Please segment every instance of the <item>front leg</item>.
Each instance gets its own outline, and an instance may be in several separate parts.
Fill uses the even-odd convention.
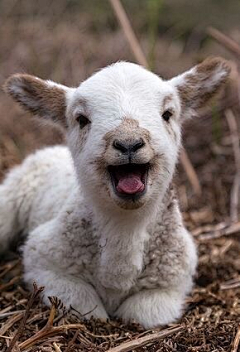
[[[160,242],[161,246],[154,254],[156,254],[150,265],[146,266],[145,271],[139,281],[144,287],[138,292],[127,298],[118,309],[115,315],[125,321],[129,321],[133,320],[140,324],[147,329],[165,325],[173,322],[181,317],[184,306],[186,295],[191,291],[197,260],[196,249],[191,237],[183,227],[181,231],[174,233],[168,233],[168,238]],[[156,285],[161,285],[161,287],[156,287]]]
[[[182,311],[184,304],[184,295],[180,292],[176,290],[172,289],[167,290],[157,289],[150,290],[144,290],[137,293],[127,298],[121,305],[118,309],[115,314],[116,317],[123,319],[123,321],[128,322],[133,321],[138,323],[146,329],[148,329],[166,325],[173,322],[181,317]]]
[[[108,318],[106,311],[94,287],[86,280],[86,276],[91,274],[85,271],[84,275],[84,266],[81,257],[86,259],[88,254],[87,249],[79,244],[71,242],[65,228],[59,224],[59,219],[54,219],[38,227],[30,233],[26,243],[23,248],[24,278],[25,282],[31,286],[34,280],[38,285],[45,287],[44,294],[44,303],[49,304],[48,296],[57,296],[68,309],[71,306],[82,314],[86,319],[93,315],[95,318],[106,319]],[[79,238],[79,232],[75,233],[71,233],[72,237]]]
[[[80,313],[80,317],[84,315],[84,318],[88,319],[92,316],[101,319],[106,320],[108,316],[104,307],[101,301],[96,292],[92,286],[81,279],[68,276],[64,276],[64,274],[60,272],[55,272],[51,270],[47,270],[39,269],[34,268],[33,270],[29,269],[25,271],[24,279],[29,285],[35,280],[39,286],[45,286],[43,300],[46,305],[50,304],[48,297],[51,296],[55,296],[59,298],[67,308],[72,307]]]

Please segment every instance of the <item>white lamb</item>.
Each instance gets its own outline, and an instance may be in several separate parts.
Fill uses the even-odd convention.
[[[99,318],[118,317],[126,321],[136,321],[148,329],[173,322],[181,316],[186,295],[190,292],[197,261],[196,249],[191,236],[184,227],[177,200],[171,184],[181,145],[181,127],[183,120],[194,114],[207,103],[225,82],[229,74],[228,64],[220,58],[213,58],[168,81],[164,81],[156,75],[135,64],[124,62],[118,62],[101,70],[75,88],[71,88],[24,74],[15,74],[6,81],[5,90],[26,109],[39,116],[56,121],[66,128],[68,148],[64,146],[49,147],[29,156],[22,164],[10,171],[0,188],[0,251],[5,251],[14,237],[21,233],[27,235],[23,249],[24,279],[29,286],[34,281],[45,287],[44,301],[48,304],[48,296],[57,296],[68,306],[72,306],[82,314]]]

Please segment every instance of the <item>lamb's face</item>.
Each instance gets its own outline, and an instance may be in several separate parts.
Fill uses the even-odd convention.
[[[113,202],[122,208],[127,209],[137,208],[164,193],[172,177],[180,144],[180,101],[176,89],[169,82],[163,82],[160,78],[137,65],[126,63],[117,63],[99,72],[80,85],[70,98],[67,111],[68,125],[68,141],[74,160],[76,169],[84,192],[91,197],[96,198],[104,204]]]
[[[67,129],[68,143],[72,153],[77,174],[86,197],[102,205],[118,206],[125,209],[131,209],[138,208],[162,196],[171,181],[180,147],[181,125],[183,120],[189,115],[193,116],[197,110],[203,107],[225,82],[229,72],[229,68],[226,62],[218,57],[206,60],[201,64],[169,81],[164,81],[152,73],[135,64],[127,63],[117,63],[102,70],[85,81],[77,88],[69,88],[50,81],[45,81],[29,75],[19,74],[11,76],[6,83],[5,88],[8,93],[25,108],[37,115],[59,121]]]

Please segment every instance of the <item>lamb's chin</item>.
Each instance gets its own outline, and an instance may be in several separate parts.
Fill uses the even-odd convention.
[[[121,209],[126,210],[133,210],[138,209],[144,206],[147,202],[148,196],[147,192],[143,192],[145,193],[142,195],[123,196],[119,196],[112,188],[110,192],[111,201],[114,202],[115,206],[121,210]]]

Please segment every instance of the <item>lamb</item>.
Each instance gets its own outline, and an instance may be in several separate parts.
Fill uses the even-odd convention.
[[[55,121],[66,130],[67,146],[57,146],[45,148],[27,157],[23,163],[11,170],[0,187],[0,249],[2,253],[8,248],[13,239],[21,233],[26,237],[22,250],[25,282],[30,286],[34,280],[46,289],[42,300],[48,305],[48,296],[58,296],[66,306],[72,306],[81,314],[103,319],[111,317],[122,318],[125,322],[134,321],[149,329],[171,323],[180,318],[184,308],[186,295],[191,291],[197,263],[196,247],[191,236],[184,226],[172,180],[181,144],[181,127],[184,120],[197,114],[223,86],[229,74],[229,64],[221,58],[210,58],[186,72],[167,81],[135,64],[127,62],[118,62],[99,71],[75,88],[71,88],[25,74],[15,74],[8,79],[4,90],[26,109],[40,117]]]

